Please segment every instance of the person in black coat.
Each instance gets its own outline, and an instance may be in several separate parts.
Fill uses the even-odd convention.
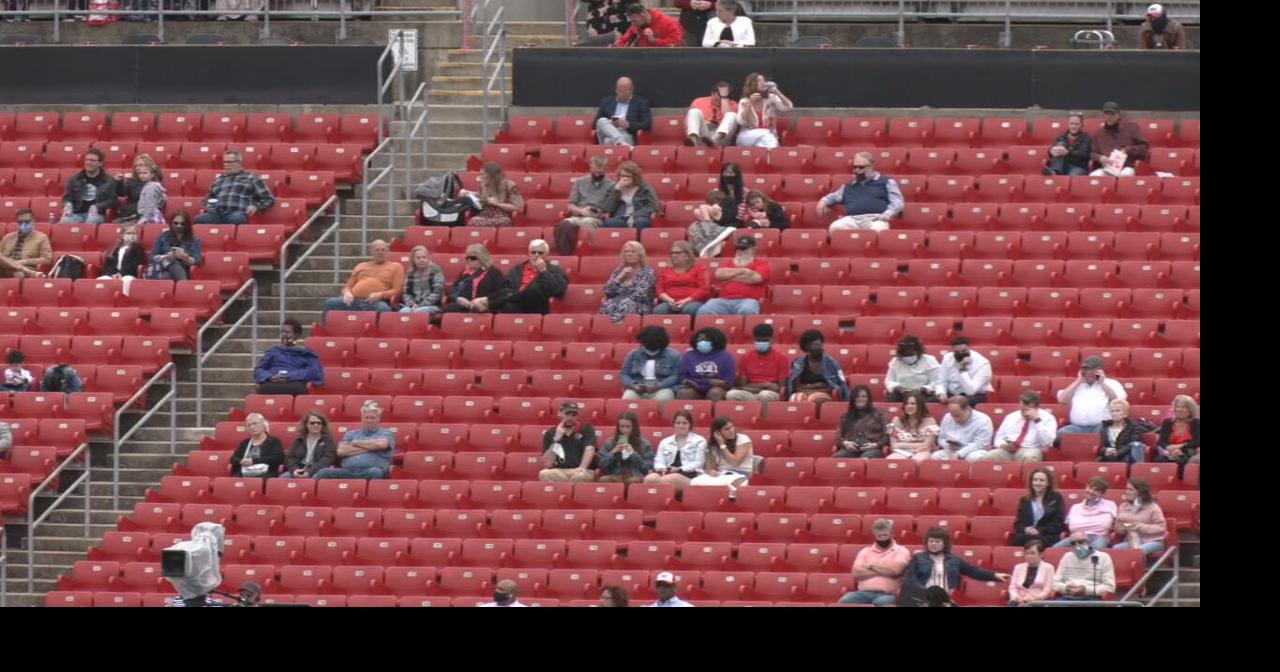
[[[309,411],[301,419],[296,437],[285,454],[285,470],[281,478],[308,478],[320,470],[334,465],[337,460],[337,446],[332,437],[327,419],[323,414],[317,411]]]
[[[781,230],[789,229],[789,220],[783,207],[758,191],[750,191],[746,198],[746,217],[743,218],[742,225],[751,228],[771,228]]]
[[[1014,525],[1012,545],[1023,546],[1029,541],[1038,538],[1048,546],[1057,542],[1065,530],[1066,507],[1064,498],[1056,489],[1053,471],[1043,467],[1033,469],[1028,478],[1028,494],[1020,500]],[[1033,504],[1039,505],[1042,509],[1041,515],[1037,518]]]
[[[138,242],[139,234],[137,226],[127,225],[120,230],[119,239],[116,245],[104,255],[103,260],[100,279],[120,279],[124,277],[136,278],[141,272],[141,267],[145,267],[147,260],[145,247]]]
[[[1172,417],[1163,421],[1160,428],[1157,443],[1157,456],[1155,462],[1170,462],[1178,464],[1179,479],[1187,463],[1199,463],[1200,435],[1200,423],[1198,406],[1192,396],[1180,395],[1174,398],[1172,406]]]
[[[284,462],[284,451],[281,441],[268,433],[268,424],[264,417],[256,412],[246,416],[245,425],[250,436],[240,443],[231,458],[231,476],[261,477],[265,479],[277,477]],[[264,464],[266,470],[256,474]]]
[[[472,244],[466,248],[464,269],[451,288],[448,299],[443,308],[443,312],[489,312],[489,297],[495,296],[506,287],[506,281],[498,269],[492,266],[491,256],[485,247],[479,244]]]
[[[506,287],[490,300],[490,305],[494,312],[528,314],[549,314],[551,298],[562,298],[567,290],[569,283],[563,269],[549,261],[550,247],[545,240],[537,239],[529,243],[529,260],[516,265],[507,276]]]
[[[1126,400],[1116,399],[1109,404],[1111,419],[1103,421],[1100,433],[1099,462],[1138,463],[1144,461],[1146,448],[1141,437],[1155,428],[1142,420],[1133,420],[1130,416],[1130,405]],[[1112,429],[1119,427],[1118,433],[1112,439]]]
[[[1084,119],[1080,113],[1072,113],[1068,118],[1068,131],[1057,138],[1049,150],[1050,157],[1047,166],[1042,170],[1045,175],[1083,176],[1089,174],[1089,166],[1092,153],[1092,137],[1083,131]]]
[[[925,536],[925,551],[915,553],[906,569],[904,591],[922,591],[930,586],[930,581],[948,591],[958,590],[961,586],[961,575],[980,581],[997,581],[1008,582],[1009,574],[992,572],[969,564],[962,558],[951,553],[951,540],[949,531],[940,527],[934,527],[929,529]],[[939,558],[942,562],[942,576],[935,577]]]

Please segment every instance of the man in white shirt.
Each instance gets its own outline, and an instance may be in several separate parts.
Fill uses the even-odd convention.
[[[694,605],[688,602],[682,600],[677,597],[677,588],[674,574],[670,572],[660,572],[655,578],[655,583],[658,596],[659,599],[648,607],[693,607]]]
[[[518,584],[512,580],[502,580],[497,584],[494,596],[494,601],[485,603],[478,605],[480,607],[528,607],[517,600]]]
[[[941,364],[943,381],[949,397],[959,395],[966,396],[973,407],[987,401],[987,393],[991,391],[992,369],[990,362],[987,358],[971,349],[967,338],[960,336],[951,341],[952,350],[944,356]]]
[[[931,454],[931,458],[937,460],[977,460],[979,454],[989,450],[992,444],[993,424],[989,416],[972,408],[968,398],[962,395],[955,395],[947,401],[948,412],[942,419],[937,440],[940,449]]]
[[[1020,397],[1020,411],[1006,416],[995,436],[993,449],[988,451],[976,451],[982,454],[968,458],[972,460],[1035,462],[1042,461],[1044,450],[1051,447],[1056,437],[1056,420],[1051,413],[1040,408],[1040,393],[1033,391],[1026,391]]]
[[[1115,400],[1126,400],[1127,394],[1120,382],[1105,377],[1102,358],[1092,355],[1082,362],[1078,378],[1067,388],[1057,393],[1058,403],[1068,405],[1069,424],[1061,428],[1057,434],[1082,433],[1099,434],[1103,420],[1109,419],[1109,404]]]

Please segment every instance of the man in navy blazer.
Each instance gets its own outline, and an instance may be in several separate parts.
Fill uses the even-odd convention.
[[[596,115],[597,144],[635,146],[638,130],[651,130],[652,120],[649,101],[634,95],[634,84],[628,77],[621,77],[615,85],[616,96],[607,98],[602,101]]]

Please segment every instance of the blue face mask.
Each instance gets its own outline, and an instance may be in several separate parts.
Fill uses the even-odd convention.
[[[755,347],[758,352],[762,354],[767,352],[771,346],[771,342],[755,342]]]
[[[34,221],[20,221],[17,228],[19,234],[28,234],[32,232],[34,227]]]
[[[696,348],[700,353],[705,354],[709,354],[712,350],[712,345],[710,341],[704,341],[698,341],[696,344]]]

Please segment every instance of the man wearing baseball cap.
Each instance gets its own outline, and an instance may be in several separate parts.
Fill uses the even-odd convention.
[[[587,482],[596,480],[592,463],[596,454],[596,433],[592,425],[579,423],[580,406],[576,402],[565,401],[559,411],[560,423],[545,432],[543,438],[543,457],[544,469],[539,472],[539,481],[558,482]]]
[[[1135,161],[1148,159],[1149,145],[1136,122],[1122,120],[1120,105],[1113,101],[1108,101],[1103,106],[1104,125],[1095,132],[1091,139],[1092,162],[1098,167],[1090,176],[1104,176],[1109,174],[1103,166],[1114,150],[1123,150],[1126,155],[1123,169],[1119,171],[1118,176],[1133,176]]]
[[[757,240],[747,233],[737,239],[733,265],[715,270],[714,278],[718,287],[718,297],[706,302],[698,311],[698,315],[759,315],[771,276],[770,264],[756,258]]]
[[[1077,379],[1065,389],[1057,393],[1058,403],[1067,405],[1070,424],[1059,429],[1058,435],[1073,433],[1088,433],[1099,434],[1103,421],[1109,418],[1109,404],[1116,399],[1124,400],[1128,395],[1120,382],[1106,377],[1103,370],[1103,360],[1096,356],[1089,356],[1082,362]]]
[[[1177,49],[1181,50],[1187,48],[1187,39],[1186,32],[1179,22],[1169,19],[1161,4],[1151,4],[1147,10],[1147,20],[1140,28],[1140,46],[1144,49]]]
[[[659,573],[655,578],[655,584],[659,600],[648,606],[653,607],[693,607],[694,605],[677,597],[677,592],[676,579],[673,573],[665,571]]]

